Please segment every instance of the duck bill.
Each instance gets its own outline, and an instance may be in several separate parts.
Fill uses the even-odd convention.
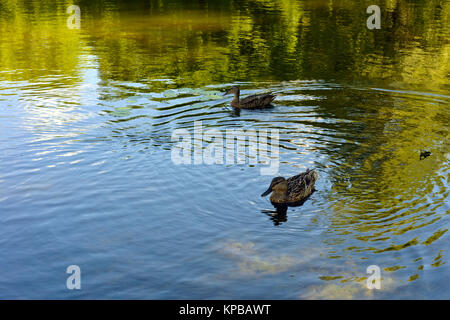
[[[266,196],[272,192],[272,188],[270,186],[262,195],[261,193],[261,197],[265,197]]]

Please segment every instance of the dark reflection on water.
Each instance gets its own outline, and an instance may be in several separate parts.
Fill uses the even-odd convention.
[[[349,1],[124,1],[79,1],[82,14],[80,31],[66,28],[68,1],[47,2],[18,0],[0,2],[0,198],[0,290],[2,298],[444,298],[449,297],[448,262],[449,164],[448,160],[449,86],[449,1],[382,2],[382,30],[366,29],[366,4]],[[273,177],[260,175],[261,163],[234,165],[175,165],[171,160],[172,134],[175,129],[194,130],[194,120],[207,129],[278,129],[280,134],[280,175],[287,177],[314,167],[319,174],[315,193],[301,206],[275,210],[267,199],[259,197]],[[243,96],[268,91],[278,94],[273,109],[235,112],[222,92],[231,85],[240,85]],[[66,290],[66,268],[75,263],[82,269],[82,291]],[[367,266],[379,265],[383,275],[382,290],[366,290]],[[419,159],[423,149],[432,152],[428,158]]]

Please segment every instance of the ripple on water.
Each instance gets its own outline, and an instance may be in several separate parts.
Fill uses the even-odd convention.
[[[87,88],[91,103],[78,102],[63,85],[51,92],[45,84],[30,86],[25,83],[15,83],[16,95],[24,85],[27,103],[19,106],[15,120],[10,122],[8,135],[15,138],[16,147],[5,145],[1,154],[0,182],[7,190],[0,198],[5,235],[0,242],[10,244],[27,243],[27,232],[21,234],[13,231],[14,225],[34,222],[37,233],[48,232],[48,240],[78,251],[87,264],[89,252],[101,255],[97,262],[122,260],[126,252],[139,252],[139,267],[162,276],[180,271],[176,261],[183,261],[192,268],[190,275],[171,280],[185,283],[197,279],[205,285],[210,279],[235,284],[250,275],[264,279],[275,276],[290,290],[289,297],[373,297],[363,289],[368,264],[378,264],[385,271],[392,292],[404,285],[401,281],[418,281],[424,273],[445,266],[449,207],[447,135],[449,96],[390,90],[344,87],[324,82],[302,81],[257,84],[241,83],[243,96],[270,90],[278,95],[271,110],[242,110],[239,115],[233,113],[229,105],[230,98],[219,95],[229,84],[212,85],[204,88],[174,88],[173,81],[165,80],[152,87],[154,82],[140,83],[106,82]],[[203,129],[217,129],[225,135],[225,129],[263,130],[278,129],[280,136],[280,175],[291,176],[308,168],[316,168],[320,177],[316,185],[317,191],[303,206],[291,208],[283,219],[274,219],[271,204],[259,195],[267,188],[272,176],[260,176],[261,163],[249,165],[250,157],[245,153],[245,164],[175,166],[170,159],[174,129],[186,129],[193,134],[194,121],[202,121]],[[133,266],[127,263],[126,269],[114,268],[96,280],[112,278],[120,285],[124,273],[132,272]],[[295,277],[309,289],[300,293],[283,279]],[[44,96],[49,101],[56,97],[59,105],[41,104],[36,98]],[[421,149],[431,150],[432,156],[422,161],[418,156]],[[218,260],[215,269],[206,262],[213,259]],[[430,107],[426,115],[421,112],[425,104]],[[95,90],[97,99],[92,105]]]

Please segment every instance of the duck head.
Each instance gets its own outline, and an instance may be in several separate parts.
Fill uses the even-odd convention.
[[[235,86],[232,87],[225,92],[224,95],[231,94],[239,94],[239,87]]]
[[[271,183],[268,189],[262,194],[261,195],[262,197],[266,196],[272,192],[279,194],[285,195],[287,190],[288,185],[287,180],[283,177],[275,177],[271,182]]]

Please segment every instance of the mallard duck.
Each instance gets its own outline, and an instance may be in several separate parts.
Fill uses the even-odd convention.
[[[262,94],[249,96],[242,99],[240,99],[240,90],[238,86],[233,86],[223,95],[234,93],[234,98],[231,103],[232,107],[243,109],[253,109],[269,107],[271,103],[275,98],[277,96],[270,94]]]
[[[316,171],[307,169],[307,171],[286,179],[283,177],[276,177],[272,180],[270,185],[268,189],[260,196],[264,197],[273,192],[269,200],[274,204],[294,204],[299,203],[306,199],[315,190],[314,186],[317,179],[318,179],[318,175]]]

